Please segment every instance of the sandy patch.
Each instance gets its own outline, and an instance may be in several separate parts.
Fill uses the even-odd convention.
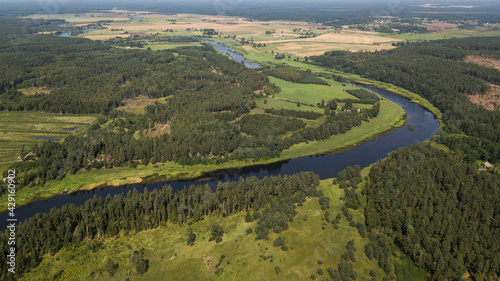
[[[292,39],[276,40],[256,41],[256,43],[264,43],[268,44],[272,43],[305,42],[312,42],[335,43],[346,43],[365,44],[382,43],[386,42],[403,41],[402,39],[389,38],[376,36],[368,33],[352,32],[344,32],[342,33],[329,33],[323,34],[313,38],[304,38]]]
[[[492,111],[499,108],[500,102],[500,86],[498,86],[490,84],[491,88],[491,90],[487,93],[483,95],[468,95],[468,96],[472,102],[481,106],[488,110]]]
[[[216,271],[216,267],[215,267],[218,262],[218,260],[216,257],[210,256],[206,256],[208,257],[202,257],[203,262],[205,266],[208,271],[213,273]]]
[[[24,95],[33,95],[39,93],[44,94],[48,94],[51,92],[45,87],[30,87],[32,88],[18,89],[19,93],[20,92]]]
[[[116,108],[117,110],[121,110],[138,114],[144,113],[147,106],[152,104],[156,102],[161,102],[165,101],[166,98],[162,98],[152,99],[146,96],[144,96],[140,95],[132,99],[127,99],[123,101],[125,105]]]
[[[260,52],[260,51],[250,46],[244,45],[246,46],[242,46],[242,48],[248,51],[251,51],[249,50],[253,51],[261,53]]]
[[[476,64],[484,66],[489,67],[495,68],[500,70],[500,60],[499,60],[492,58],[476,56],[468,56],[465,58],[465,62],[475,63]]]
[[[424,25],[428,26],[427,27],[427,31],[439,31],[443,30],[452,29],[458,26],[459,25],[447,23],[430,23],[432,24],[425,23]]]

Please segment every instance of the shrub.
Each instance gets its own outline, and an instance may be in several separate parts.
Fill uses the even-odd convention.
[[[273,242],[273,246],[276,247],[282,246],[285,245],[285,239],[283,237],[279,237]]]
[[[319,264],[323,264],[322,260],[320,259],[318,259],[317,262]]]
[[[317,272],[319,275],[323,275],[323,271],[320,267]]]
[[[111,278],[114,274],[115,274],[117,269],[118,269],[119,265],[119,264],[114,262],[112,259],[108,259],[106,262],[105,266],[105,270],[107,271]]]
[[[212,226],[211,233],[211,237],[209,238],[209,242],[215,240],[217,244],[221,241],[222,241],[222,237],[224,232],[222,228],[219,224],[215,222]],[[219,240],[220,238],[220,241]]]
[[[279,274],[281,270],[277,265],[275,268],[276,275],[277,274]]]
[[[252,233],[253,231],[251,227],[250,227],[246,230],[246,234],[248,235]]]
[[[307,221],[308,219],[307,215],[304,215],[303,218],[304,221]]]

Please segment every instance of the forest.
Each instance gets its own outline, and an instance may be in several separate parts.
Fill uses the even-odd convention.
[[[427,99],[443,112],[444,128],[431,140],[445,145],[450,153],[427,144],[418,144],[397,151],[371,168],[369,178],[370,183],[364,191],[368,202],[365,209],[366,225],[373,238],[386,236],[417,264],[431,274],[431,280],[455,280],[467,272],[475,280],[482,280],[487,276],[496,276],[500,273],[499,214],[498,209],[500,178],[496,171],[478,172],[478,161],[488,161],[498,164],[500,145],[500,111],[489,111],[470,102],[466,94],[481,95],[490,90],[490,84],[500,85],[500,71],[462,61],[466,55],[499,56],[500,41],[498,37],[455,39],[406,44],[402,47],[393,50],[370,53],[353,53],[338,51],[328,52],[324,55],[310,58],[317,64],[331,69],[355,73],[365,77],[393,84],[412,91]]]
[[[433,280],[458,280],[464,272],[469,272],[475,280],[483,280],[483,277],[500,273],[500,215],[497,210],[500,199],[500,176],[494,174],[477,172],[477,164],[462,162],[455,156],[426,144],[418,144],[399,150],[371,168],[369,176],[370,183],[365,190],[367,201],[365,212],[367,229],[372,232],[389,235],[397,246],[417,264],[432,274]]]
[[[319,183],[319,177],[311,172],[303,172],[289,176],[267,177],[261,180],[254,177],[231,182],[219,183],[215,191],[207,185],[193,186],[174,193],[172,187],[167,185],[162,189],[140,193],[136,190],[128,193],[104,198],[96,196],[79,206],[68,204],[61,208],[53,208],[50,213],[38,214],[18,226],[16,234],[18,248],[16,277],[19,277],[39,264],[45,254],[56,254],[60,249],[84,246],[96,251],[103,246],[99,239],[107,235],[112,236],[117,235],[120,231],[135,232],[156,228],[167,223],[185,224],[200,221],[209,216],[227,216],[243,211],[257,213],[265,207],[272,206],[278,207],[280,202],[286,210],[295,203],[301,202],[308,196],[321,196],[315,188]],[[16,280],[7,271],[6,257],[9,245],[1,243],[1,280]],[[256,232],[263,233],[269,229],[262,224]],[[0,232],[0,239],[5,242],[8,232]],[[283,226],[292,218],[286,217]],[[274,213],[279,209],[273,209]]]
[[[6,34],[18,31],[21,23],[12,21],[2,35],[7,39],[0,44],[0,61],[4,66],[0,71],[0,109],[11,111],[35,111],[59,113],[89,113],[100,114],[100,118],[87,129],[85,134],[73,135],[60,142],[42,142],[29,149],[21,149],[21,156],[25,161],[13,163],[11,168],[23,171],[19,178],[19,189],[45,185],[47,181],[60,180],[83,169],[87,170],[128,166],[132,167],[172,161],[185,165],[213,163],[217,164],[231,160],[253,160],[278,158],[283,150],[302,142],[327,139],[334,135],[343,134],[378,114],[379,105],[367,110],[336,114],[329,110],[324,113],[330,116],[317,127],[306,127],[303,121],[292,116],[245,115],[255,108],[255,101],[263,93],[279,92],[276,86],[269,84],[266,74],[284,77],[296,82],[327,84],[326,80],[313,73],[286,66],[266,70],[262,73],[235,62],[220,54],[209,44],[158,51],[115,48],[101,42],[80,38],[66,38],[47,35],[37,35],[17,44],[10,42]],[[140,96],[158,100],[146,107],[144,113],[138,114],[117,110],[126,101]],[[360,104],[367,98],[374,104],[376,96],[360,90],[358,95]],[[20,90],[29,88],[46,90],[32,95],[25,95]],[[278,114],[293,115],[306,119],[310,117],[289,111]],[[3,184],[0,193],[4,193],[8,185]]]
[[[500,111],[489,111],[470,102],[466,95],[485,95],[495,85],[500,85],[500,71],[463,61],[469,55],[500,57],[500,38],[494,37],[440,40],[408,43],[389,51],[361,52],[332,51],[310,58],[309,62],[337,72],[351,73],[396,85],[422,96],[442,111],[444,127],[430,142],[397,150],[371,167],[368,177],[362,179],[359,166],[350,167],[339,173],[332,183],[344,190],[339,200],[343,211],[335,217],[329,215],[330,199],[317,189],[319,177],[309,171],[282,177],[248,178],[219,184],[215,190],[207,185],[191,186],[176,192],[168,185],[158,190],[92,198],[80,206],[71,204],[37,215],[18,225],[17,278],[39,265],[45,255],[53,255],[63,249],[87,248],[92,253],[104,248],[103,239],[122,233],[127,235],[172,224],[187,225],[205,220],[209,216],[224,218],[240,212],[246,213],[246,222],[257,220],[255,228],[246,232],[257,240],[269,240],[269,234],[285,231],[298,213],[294,210],[312,196],[318,199],[325,219],[335,231],[344,217],[369,244],[356,248],[353,241],[347,244],[338,268],[329,267],[326,272],[334,280],[357,280],[352,265],[356,252],[363,251],[370,260],[376,259],[389,280],[403,270],[393,263],[394,253],[400,251],[428,273],[431,280],[455,280],[468,273],[474,281],[500,277],[500,190],[500,178],[497,170],[479,171],[478,161],[488,161],[498,166],[500,154]],[[255,100],[263,95],[279,92],[266,75],[298,83],[328,85],[326,76],[283,65],[256,71],[234,62],[216,52],[212,46],[184,47],[160,51],[114,48],[115,43],[32,34],[56,28],[58,21],[45,21],[26,29],[22,20],[0,18],[0,101],[0,110],[100,114],[99,118],[81,134],[70,135],[60,142],[46,141],[20,152],[22,160],[10,166],[21,171],[17,190],[45,184],[49,180],[60,180],[83,169],[107,169],[173,161],[185,165],[241,160],[256,160],[278,157],[283,150],[299,143],[322,140],[344,133],[378,116],[380,109],[379,96],[364,90],[347,90],[355,99],[332,99],[318,103],[324,114],[287,109],[266,109],[263,114],[247,114],[256,108]],[[236,10],[227,13],[265,19],[297,19],[321,22],[332,26],[372,22],[374,18],[368,13],[340,12],[335,20],[330,12],[271,9],[256,9],[246,13]],[[140,96],[158,100],[138,114],[117,110],[125,101]],[[0,245],[1,280],[15,280],[6,270],[7,243]],[[142,250],[133,252],[132,261],[140,272],[147,271],[148,262]],[[223,229],[214,223],[209,242],[220,243],[223,238]],[[365,222],[355,221],[352,212],[364,208]],[[32,95],[25,95],[20,90],[43,88],[48,90]],[[372,104],[370,109],[353,110],[353,103]],[[285,239],[276,239],[273,246],[288,250]],[[187,231],[188,243],[194,243],[197,234]],[[0,232],[0,241],[6,241],[8,232]],[[105,266],[112,272],[118,265],[111,263]],[[341,75],[334,75],[334,80],[347,82]],[[318,119],[322,121],[314,126],[305,125]],[[494,21],[496,16],[480,17]],[[3,195],[7,187],[5,183],[0,190]],[[346,104],[337,111],[340,102]]]
[[[485,95],[491,88],[490,84],[500,85],[500,71],[494,69],[462,61],[468,54],[475,55],[500,56],[500,37],[485,37],[442,40],[406,44],[399,48],[387,51],[379,51],[372,53],[352,53],[341,51],[333,51],[311,58],[315,64],[336,70],[358,74],[364,77],[393,84],[409,90],[423,97],[428,100],[443,112],[444,131],[437,140],[443,143],[450,143],[446,139],[450,137],[455,139],[456,134],[462,133],[471,138],[476,138],[478,141],[467,141],[468,147],[473,149],[467,151],[463,150],[465,158],[470,161],[485,160],[495,163],[498,161],[498,152],[500,144],[500,110],[490,111],[472,103],[466,95]]]

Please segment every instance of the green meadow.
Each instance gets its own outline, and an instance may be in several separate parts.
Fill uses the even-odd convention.
[[[54,114],[35,112],[17,111],[0,111],[0,163],[2,170],[11,163],[18,160],[19,153],[23,146],[27,150],[31,148],[33,144],[47,140],[58,141],[71,134],[82,130],[97,118],[95,115],[81,115],[59,114]]]
[[[322,79],[328,82],[331,86],[312,84],[301,84],[290,82],[273,77],[269,77],[270,82],[282,88],[282,91],[275,96],[287,100],[297,101],[308,104],[315,105],[321,102],[321,100],[327,101],[334,98],[343,99],[345,98],[358,99],[344,91],[346,90],[351,89],[357,89],[359,88],[348,83],[343,83],[337,82],[331,79]]]

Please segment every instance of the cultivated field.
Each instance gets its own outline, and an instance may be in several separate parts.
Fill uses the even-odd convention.
[[[377,33],[346,29],[337,29],[319,24],[313,24],[305,22],[273,21],[256,21],[233,17],[186,14],[164,15],[149,13],[143,13],[131,11],[112,11],[104,13],[38,15],[30,16],[34,18],[63,19],[67,21],[69,26],[83,26],[102,20],[108,20],[112,22],[105,23],[104,28],[87,32],[79,36],[95,40],[104,40],[117,37],[128,37],[134,34],[170,36],[196,36],[203,35],[202,29],[212,29],[220,33],[213,38],[224,38],[239,39],[244,38],[248,41],[268,44],[267,48],[254,48],[250,46],[244,46],[247,50],[258,52],[264,52],[272,50],[296,55],[301,57],[321,54],[325,51],[338,49],[356,51],[372,51],[393,48],[388,42],[401,41],[399,39],[384,37]],[[152,49],[169,48],[166,43],[158,46],[150,45]]]
[[[87,115],[49,114],[48,113],[30,112],[0,111],[0,118],[1,122],[0,127],[0,165],[19,160],[19,152],[24,145],[27,151],[34,143],[46,140],[57,141],[73,133],[79,132],[95,120],[97,116]]]

